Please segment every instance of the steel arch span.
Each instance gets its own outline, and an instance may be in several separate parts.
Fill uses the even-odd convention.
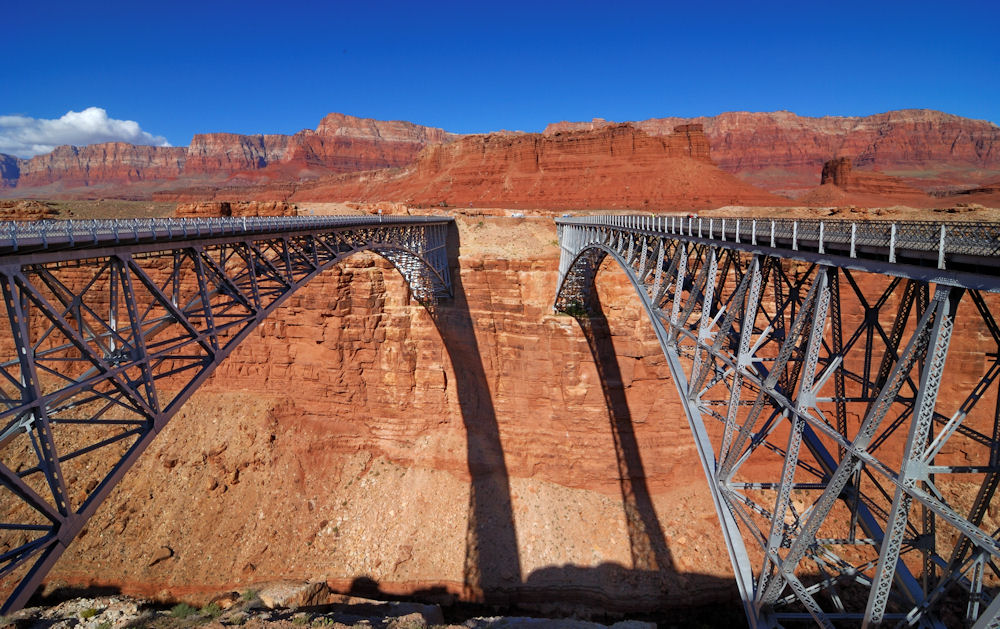
[[[706,475],[750,626],[769,627],[815,624],[822,626],[1000,626],[1000,513],[993,499],[1000,477],[1000,330],[996,320],[1000,225],[742,220],[636,216],[594,216],[557,219],[562,256],[555,308],[585,318],[601,262],[610,257],[624,269],[645,308],[669,365]]]
[[[413,296],[428,306],[451,291],[446,246],[450,219],[441,217],[355,217],[275,218],[10,223],[0,227],[0,289],[10,334],[0,337],[0,578],[15,584],[2,612],[22,608],[50,568],[150,442],[226,356],[295,291],[346,257],[367,250],[385,257],[403,275]]]

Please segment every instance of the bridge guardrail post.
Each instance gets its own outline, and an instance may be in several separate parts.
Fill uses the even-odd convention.
[[[945,248],[946,230],[946,226],[942,223],[940,230],[939,246],[938,259],[938,268],[944,270],[945,268]]]

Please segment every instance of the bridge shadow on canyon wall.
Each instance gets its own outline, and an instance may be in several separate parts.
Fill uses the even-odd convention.
[[[462,282],[459,263],[459,237],[457,225],[451,222],[448,237],[448,257],[454,296],[451,303],[440,305],[433,310],[432,317],[449,356],[456,380],[456,389],[467,438],[466,448],[468,469],[471,475],[465,562],[463,578],[464,598],[494,605],[508,605],[514,602],[522,579],[508,470],[500,437],[498,421],[475,333],[475,327]]]
[[[543,567],[525,575],[522,571],[508,469],[501,440],[499,424],[475,332],[475,324],[462,283],[457,228],[453,223],[449,235],[449,264],[454,292],[453,300],[434,309],[432,316],[453,366],[461,413],[467,436],[467,459],[471,480],[464,578],[465,600],[479,602],[491,608],[520,609],[557,615],[644,615],[657,620],[661,626],[740,626],[744,619],[734,580],[696,573],[678,573],[650,494],[608,322],[595,296],[587,314],[576,317],[599,372],[612,435],[632,563],[631,567],[612,562],[591,566],[568,565]],[[357,594],[372,596],[380,592],[377,582],[361,577]],[[441,592],[433,589],[416,593],[418,598],[441,600]],[[666,609],[691,611],[664,623]]]
[[[734,580],[692,572],[680,572],[668,544],[649,488],[608,320],[597,300],[577,320],[597,368],[608,415],[631,560],[628,566],[613,562],[584,565],[550,565],[524,574],[522,558],[517,535],[510,474],[501,437],[500,425],[476,334],[476,324],[462,283],[457,226],[450,225],[448,257],[455,297],[432,309],[432,318],[452,363],[460,410],[467,438],[466,450],[470,484],[462,599],[476,603],[454,605],[454,616],[521,610],[531,614],[646,617],[669,627],[726,627],[742,625],[743,617]],[[365,575],[357,575],[348,593],[383,600],[415,599],[446,603],[454,599],[447,589],[433,587],[404,596],[383,591],[379,583]],[[95,595],[93,587],[61,591],[60,598],[80,594]],[[592,456],[611,457],[611,452],[594,452]],[[707,562],[717,566],[718,557]]]
[[[635,568],[665,575],[675,571],[674,563],[646,481],[646,474],[639,448],[609,325],[599,301],[594,297],[588,305],[587,314],[575,317],[586,339],[597,369],[606,405],[615,446],[615,453],[632,561]]]

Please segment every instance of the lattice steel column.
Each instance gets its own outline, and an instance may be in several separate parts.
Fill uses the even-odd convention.
[[[1000,225],[983,225],[747,219],[732,222],[672,217],[668,220],[601,216],[558,219],[564,245],[556,306],[582,305],[596,278],[598,261],[612,255],[629,276],[660,340],[699,452],[750,623],[755,626],[894,624],[941,627],[957,618],[974,627],[1000,625],[1000,520],[989,509],[1000,483],[1000,328],[992,313],[1000,307]],[[947,351],[959,334],[966,337],[958,359]],[[964,298],[977,307],[956,318]],[[719,430],[706,429],[714,418]]]
[[[0,336],[0,546],[0,576],[9,593],[3,613],[22,607],[59,556],[159,431],[232,350],[292,294],[318,274],[357,252],[370,251],[386,258],[404,276],[414,297],[428,306],[451,292],[446,250],[449,218],[330,217],[326,218],[97,221],[0,225],[0,286],[9,334]],[[86,468],[70,480],[63,467],[82,465]]]

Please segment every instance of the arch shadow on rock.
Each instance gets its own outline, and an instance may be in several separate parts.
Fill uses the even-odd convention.
[[[707,574],[678,572],[652,501],[625,393],[608,322],[596,299],[587,313],[576,317],[598,369],[614,442],[632,561],[631,567],[612,562],[584,566],[571,564],[547,566],[522,575],[508,471],[496,413],[475,333],[475,323],[462,282],[458,257],[460,243],[456,224],[450,225],[448,258],[455,300],[432,309],[432,316],[453,366],[467,440],[467,456],[471,480],[463,602],[458,602],[433,588],[413,593],[414,598],[430,601],[449,601],[459,614],[527,612],[540,615],[600,618],[645,618],[670,627],[739,626],[744,620],[738,592],[732,579]]]
[[[596,367],[608,413],[614,445],[620,487],[633,566],[638,569],[666,574],[675,571],[674,562],[650,493],[627,399],[622,375],[612,339],[610,326],[594,290],[584,313],[573,313],[586,339]]]
[[[459,235],[457,225],[451,222],[448,235],[448,257],[454,298],[449,303],[436,305],[431,312],[434,323],[442,339],[452,365],[456,381],[455,385],[467,438],[467,462],[471,477],[463,584],[465,599],[504,606],[512,601],[522,582],[519,553],[508,472],[495,409],[475,333],[475,325],[463,287],[459,261]]]

